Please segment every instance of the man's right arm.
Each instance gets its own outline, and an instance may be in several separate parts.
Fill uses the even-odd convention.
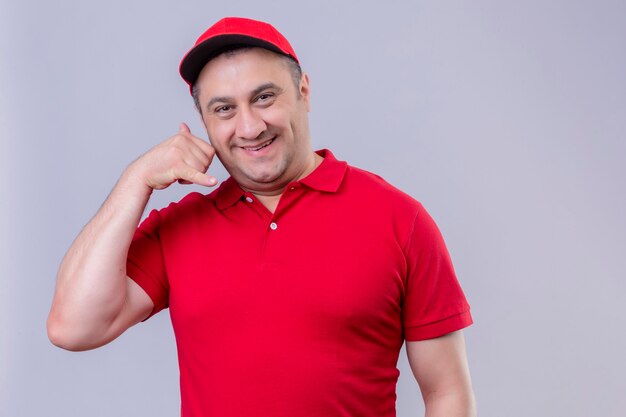
[[[47,323],[48,335],[52,343],[65,349],[78,351],[96,348],[113,340],[131,326],[146,318],[153,309],[153,302],[140,286],[126,275],[126,258],[132,238],[153,190],[166,188],[175,181],[210,186],[216,185],[216,179],[205,174],[214,156],[214,149],[206,142],[192,135],[187,126],[183,123],[178,134],[158,145],[131,164],[125,171],[100,209],[73,242],[63,260],[58,273],[56,290]]]

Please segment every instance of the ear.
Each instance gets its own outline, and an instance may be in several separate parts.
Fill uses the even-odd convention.
[[[300,94],[301,98],[305,101],[307,112],[310,112],[310,90],[309,79],[308,74],[303,72],[302,75],[300,82],[299,89]]]

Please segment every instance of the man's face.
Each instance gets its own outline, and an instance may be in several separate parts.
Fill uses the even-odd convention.
[[[308,77],[304,74],[297,88],[287,64],[280,56],[260,48],[251,48],[220,55],[208,62],[200,74],[196,84],[199,89],[199,103],[202,110],[202,116],[210,141],[223,165],[242,188],[253,192],[268,193],[280,192],[291,181],[299,179],[311,169],[312,155],[308,127],[309,95]]]

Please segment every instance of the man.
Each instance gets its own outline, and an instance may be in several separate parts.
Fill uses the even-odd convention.
[[[337,160],[329,150],[312,152],[308,124],[310,90],[308,76],[300,71],[298,58],[287,40],[269,24],[242,18],[224,18],[207,30],[184,57],[179,71],[190,87],[208,134],[210,144],[193,135],[184,123],[178,133],[140,157],[128,167],[99,211],[74,241],[62,263],[48,323],[49,337],[54,344],[69,350],[93,349],[110,342],[131,326],[169,306],[178,348],[183,416],[394,416],[398,352],[406,339],[409,362],[422,391],[428,416],[474,416],[474,404],[461,329],[472,323],[469,308],[458,283],[440,233],[422,206],[378,177]],[[179,182],[215,187],[217,180],[206,173],[215,154],[232,176],[209,195],[194,193],[162,210],[154,212],[136,229],[152,191]]]

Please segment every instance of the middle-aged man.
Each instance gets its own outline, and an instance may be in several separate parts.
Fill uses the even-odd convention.
[[[52,343],[69,350],[92,349],[106,344],[133,325],[169,306],[179,354],[182,416],[187,417],[395,416],[398,353],[405,339],[410,364],[422,392],[428,417],[474,416],[474,402],[461,329],[471,324],[471,316],[442,238],[433,220],[419,203],[375,175],[338,161],[329,150],[312,151],[308,123],[310,85],[289,42],[270,24],[242,18],[224,18],[207,30],[182,60],[179,71],[190,87],[211,144],[193,135],[184,123],[176,134],[143,155],[127,168],[101,208],[76,239],[62,262],[47,328]],[[150,216],[137,228],[151,193],[177,182],[216,186],[217,180],[206,173],[215,154],[232,176],[210,194],[193,193]]]

